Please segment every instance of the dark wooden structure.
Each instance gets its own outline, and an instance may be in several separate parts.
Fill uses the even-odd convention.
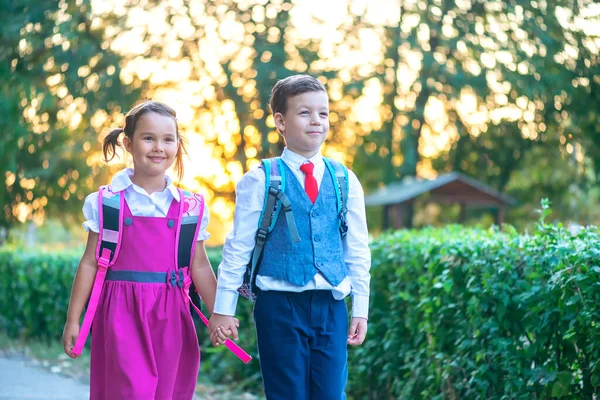
[[[365,197],[366,206],[384,206],[383,229],[391,228],[398,229],[402,227],[411,228],[415,198],[428,193],[427,201],[445,204],[451,203],[460,204],[460,213],[459,222],[464,222],[466,207],[483,207],[496,209],[496,224],[501,225],[504,220],[505,209],[516,204],[516,200],[467,175],[458,172],[454,172],[441,175],[432,180],[415,180],[394,182]]]

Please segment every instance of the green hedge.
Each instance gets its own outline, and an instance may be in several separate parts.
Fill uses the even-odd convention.
[[[63,252],[14,250],[6,248],[0,248],[0,328],[15,337],[49,340],[60,338],[65,320],[72,283],[83,249]],[[208,254],[212,264],[216,270],[221,257],[220,249],[209,249]]]
[[[534,235],[519,235],[510,228],[502,232],[450,227],[440,230],[428,229],[416,232],[400,231],[383,236],[372,245],[373,254],[369,341],[351,353],[349,392],[356,399],[592,399],[600,390],[600,242],[597,228],[588,228],[574,235],[561,226],[545,225],[542,220]]]
[[[26,337],[48,339],[60,338],[65,320],[72,280],[79,261],[79,256],[72,252],[66,254],[47,252],[30,252],[19,250],[12,251],[7,249],[0,249],[0,327],[13,337]]]
[[[400,231],[384,235],[372,243],[373,260],[369,333],[364,346],[350,349],[348,393],[350,399],[591,399],[600,389],[600,327],[600,242],[597,228],[590,228],[573,235],[561,226],[544,224],[543,219],[535,234],[521,235],[508,227],[504,231],[469,229],[457,226],[417,231]],[[72,277],[78,262],[78,254],[28,253],[0,251],[0,327],[12,335],[57,340],[62,331]],[[240,344],[256,358],[247,367],[226,351],[210,347],[205,328],[198,331],[203,348],[202,369],[205,376],[218,382],[235,382],[239,389],[261,389],[250,303],[242,299],[237,308],[241,323]],[[219,261],[219,249],[208,253],[215,269]]]

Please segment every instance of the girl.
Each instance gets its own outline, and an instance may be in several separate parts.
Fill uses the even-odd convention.
[[[190,313],[187,292],[191,279],[212,315],[216,286],[216,279],[206,254],[204,242],[210,236],[206,230],[209,218],[208,210],[200,210],[195,248],[190,269],[175,266],[179,229],[174,222],[183,215],[179,212],[183,193],[175,187],[166,172],[174,163],[180,178],[183,171],[182,155],[185,150],[178,131],[175,111],[165,104],[146,100],[137,105],[126,115],[124,128],[110,131],[103,144],[103,151],[107,162],[114,158],[120,135],[124,132],[123,145],[133,158],[133,167],[116,173],[107,189],[110,197],[119,194],[124,198],[119,236],[118,255],[108,269],[101,268],[106,275],[93,321],[90,390],[92,399],[191,399],[195,389],[200,359],[196,332]],[[100,226],[103,221],[98,196],[107,196],[95,191],[86,198],[83,210],[86,219],[84,226],[89,233],[86,248],[76,273],[62,339],[65,353],[75,359],[78,355],[72,348],[80,332],[79,322],[82,311],[90,295],[101,260],[96,260]],[[196,195],[198,201],[191,207],[203,207],[202,197]],[[110,233],[105,226],[102,233],[108,238]],[[187,212],[191,205],[186,203],[181,206]]]

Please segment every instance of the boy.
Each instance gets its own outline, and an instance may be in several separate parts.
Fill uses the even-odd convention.
[[[347,377],[347,345],[361,345],[367,332],[370,273],[370,256],[363,190],[354,173],[348,171],[349,184],[347,221],[348,231],[343,239],[340,233],[334,180],[326,169],[320,150],[329,130],[329,113],[328,96],[324,87],[317,79],[306,75],[296,75],[278,81],[272,90],[270,103],[276,127],[285,140],[286,147],[281,156],[287,181],[285,192],[290,201],[301,241],[293,244],[282,212],[267,239],[256,279],[257,295],[254,312],[261,369],[267,399],[300,399],[337,400],[345,398],[344,388]],[[245,174],[236,187],[237,196],[233,230],[227,238],[223,250],[223,260],[219,267],[216,301],[209,327],[213,344],[220,345],[230,336],[237,337],[234,315],[240,286],[253,249],[265,195],[265,174],[263,169],[257,168]],[[344,298],[352,293],[352,318],[349,329]]]

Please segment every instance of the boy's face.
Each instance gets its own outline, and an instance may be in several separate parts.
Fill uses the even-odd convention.
[[[327,93],[323,91],[313,91],[303,93],[288,99],[288,107],[285,114],[277,113],[274,116],[275,124],[279,131],[285,139],[286,145],[289,150],[306,158],[309,158],[318,153],[322,144],[328,135],[329,129],[329,103]]]

